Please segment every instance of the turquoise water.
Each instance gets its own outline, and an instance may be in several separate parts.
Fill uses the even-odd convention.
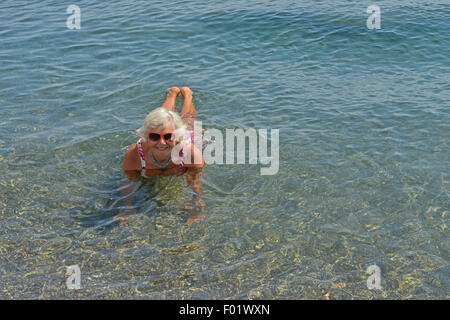
[[[446,1],[230,1],[213,3],[194,1],[7,1],[0,3],[0,298],[7,299],[339,299],[448,299],[450,285],[448,212],[449,198],[450,3]],[[280,171],[274,176],[260,176],[260,165],[208,165],[203,171],[202,192],[206,208],[201,222],[186,226],[186,206],[194,195],[182,178],[172,177],[141,181],[133,203],[137,212],[126,227],[112,219],[120,207],[121,166],[125,150],[138,139],[133,131],[141,126],[145,115],[163,102],[166,87],[191,86],[204,128],[280,129]],[[69,290],[66,285],[66,267],[78,264],[81,272],[81,290]],[[381,30],[368,30],[366,8],[374,3],[381,7]],[[73,3],[81,8],[81,30],[68,30],[66,8]],[[368,290],[366,269],[373,264],[381,267],[381,290]]]

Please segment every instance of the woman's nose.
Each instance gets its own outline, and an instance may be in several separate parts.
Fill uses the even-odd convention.
[[[160,143],[164,145],[167,144],[164,138],[162,137],[161,136]]]

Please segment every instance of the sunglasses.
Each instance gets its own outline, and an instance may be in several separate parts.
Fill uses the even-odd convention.
[[[175,134],[171,132],[163,134],[161,134],[154,132],[150,132],[148,135],[149,139],[152,141],[156,142],[160,140],[162,138],[166,141],[173,141],[175,138]]]

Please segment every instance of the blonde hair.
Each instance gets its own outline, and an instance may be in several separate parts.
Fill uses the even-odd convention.
[[[137,135],[141,137],[146,143],[148,136],[147,135],[149,131],[156,128],[161,127],[165,128],[171,122],[173,122],[175,130],[176,141],[180,143],[183,139],[186,131],[186,126],[183,122],[180,116],[176,113],[168,110],[164,108],[159,107],[152,111],[147,115],[141,128],[136,131]]]

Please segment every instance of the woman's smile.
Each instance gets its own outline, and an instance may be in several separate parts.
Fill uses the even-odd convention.
[[[155,146],[155,149],[159,151],[165,151],[169,149],[169,146],[167,145],[163,146]]]

